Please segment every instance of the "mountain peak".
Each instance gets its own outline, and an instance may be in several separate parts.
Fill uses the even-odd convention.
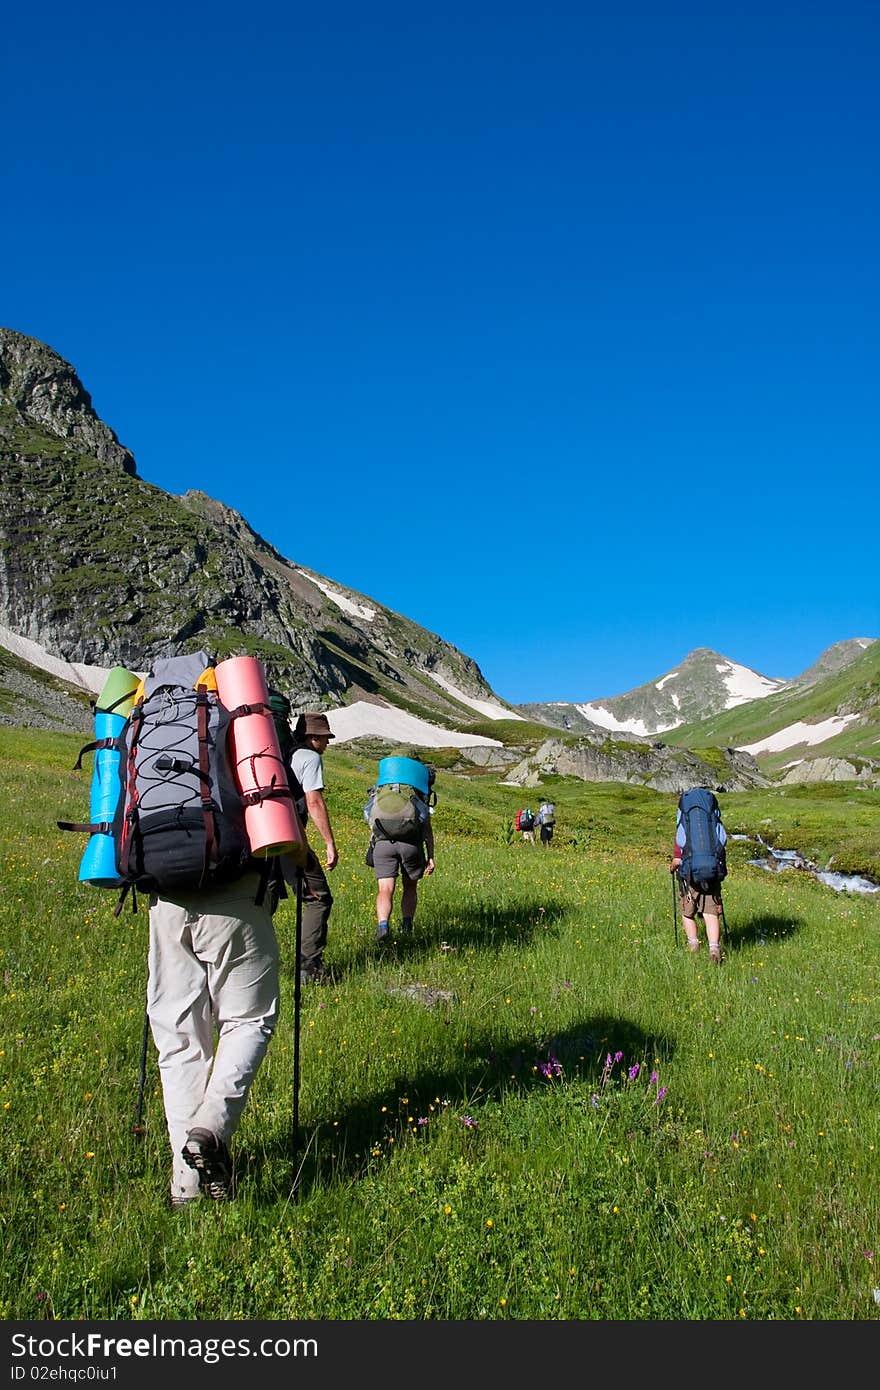
[[[70,443],[72,447],[103,462],[115,465],[131,476],[137,476],[134,457],[119,441],[114,432],[99,419],[93,407],[91,398],[71,365],[45,343],[9,328],[0,327],[0,406],[12,409],[23,423]]]

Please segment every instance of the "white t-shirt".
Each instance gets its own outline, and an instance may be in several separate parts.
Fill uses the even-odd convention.
[[[290,759],[291,768],[301,784],[304,793],[324,790],[322,756],[315,750],[308,747],[296,748]],[[305,822],[306,806],[304,799],[296,804],[301,819]]]

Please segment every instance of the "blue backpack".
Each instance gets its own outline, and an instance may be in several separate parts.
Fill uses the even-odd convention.
[[[726,832],[722,823],[719,805],[713,792],[701,787],[686,791],[679,799],[678,808],[686,839],[684,847],[681,852],[680,879],[697,885],[722,880],[726,875]]]

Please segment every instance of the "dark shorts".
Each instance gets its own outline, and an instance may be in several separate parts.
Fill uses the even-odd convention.
[[[377,840],[373,847],[373,866],[377,879],[396,878],[400,870],[411,880],[418,880],[423,876],[427,861],[425,857],[423,846],[401,841]]]
[[[698,915],[703,915],[707,914],[718,916],[723,910],[721,891],[721,884],[719,880],[711,880],[706,885],[705,890],[701,890],[698,886],[690,883],[681,885],[681,908],[683,916],[692,919]]]

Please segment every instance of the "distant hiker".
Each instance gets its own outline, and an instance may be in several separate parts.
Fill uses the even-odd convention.
[[[549,845],[552,841],[555,823],[555,805],[551,802],[545,801],[540,805],[537,820],[540,830],[540,839],[543,847]]]
[[[377,881],[376,913],[377,919],[376,941],[383,944],[388,939],[397,875],[401,876],[403,883],[401,903],[401,933],[412,933],[417,903],[418,883],[421,878],[434,872],[434,839],[431,814],[437,796],[433,793],[434,771],[417,759],[402,757],[388,757],[380,761],[378,783],[370,790],[363,814],[371,829],[371,839],[367,854],[367,864],[374,869]]]
[[[516,827],[522,834],[523,842],[535,843],[534,831],[535,817],[531,809],[526,808],[517,812],[516,817]]]
[[[698,951],[700,944],[696,917],[703,916],[709,948],[709,959],[716,964],[721,963],[720,920],[723,915],[721,883],[727,872],[725,847],[727,836],[716,797],[707,787],[689,789],[680,796],[677,809],[675,838],[670,873],[678,873],[682,920],[687,940],[687,948],[692,952]]]
[[[333,735],[325,713],[311,712],[299,715],[293,731],[293,749],[288,759],[295,782],[293,789],[300,817],[305,826],[310,819],[324,840],[327,872],[332,871],[338,862],[338,853],[323,793],[324,782],[322,757]],[[301,983],[327,983],[330,978],[323,961],[333,900],[325,872],[314,850],[310,846],[302,876]]]

